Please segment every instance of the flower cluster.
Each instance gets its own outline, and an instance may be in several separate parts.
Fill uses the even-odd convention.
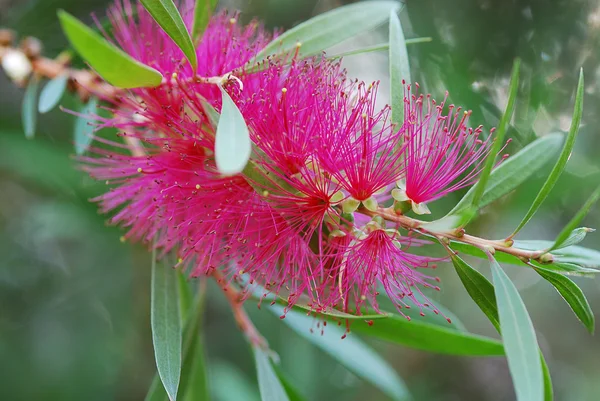
[[[256,64],[248,63],[274,37],[255,21],[242,28],[236,15],[224,11],[214,16],[196,47],[199,64],[196,76],[222,76],[231,72],[236,78],[223,86],[239,108],[249,128],[253,149],[252,158],[243,173],[227,177],[218,172],[214,159],[215,128],[210,109],[221,109],[221,93],[217,86],[196,77],[180,51],[140,4],[118,3],[109,11],[116,42],[130,55],[169,77],[160,87],[134,89],[110,108],[114,116],[101,124],[118,128],[128,145],[99,139],[89,155],[81,158],[83,168],[95,178],[111,184],[110,191],[96,199],[104,212],[114,211],[112,222],[127,228],[126,239],[142,241],[164,252],[178,252],[181,267],[194,276],[211,274],[217,270],[227,279],[259,284],[265,291],[286,298],[291,307],[302,298],[316,313],[333,308],[357,314],[380,311],[378,295],[384,291],[399,311],[412,307],[433,309],[420,289],[437,288],[437,279],[426,273],[439,261],[411,252],[425,242],[383,220],[378,212],[394,203],[406,203],[417,213],[428,212],[426,204],[474,181],[491,146],[490,138],[481,138],[482,128],[469,128],[468,113],[414,92],[419,86],[406,86],[404,123],[399,127],[390,122],[390,108],[376,109],[378,82],[367,84],[349,78],[340,64],[321,57],[302,59],[295,54],[275,55]],[[193,6],[185,0],[180,8],[186,24],[191,25]],[[113,145],[109,150],[101,143]]]

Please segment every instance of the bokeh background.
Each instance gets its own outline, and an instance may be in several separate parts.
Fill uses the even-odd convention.
[[[0,372],[0,400],[142,400],[155,371],[149,320],[150,255],[143,247],[119,242],[120,229],[108,226],[89,199],[106,189],[76,170],[72,146],[73,117],[57,110],[41,117],[34,140],[25,140],[19,115],[23,93],[0,75]],[[508,151],[514,152],[538,136],[568,129],[579,68],[583,66],[587,78],[583,125],[568,167],[546,203],[518,238],[523,239],[552,239],[600,182],[600,2],[593,0],[408,0],[401,16],[407,37],[432,37],[432,42],[409,46],[413,78],[439,99],[448,89],[452,102],[474,110],[474,122],[494,126],[505,103],[509,72],[515,56],[524,61],[516,115],[510,134],[514,139]],[[553,376],[557,401],[595,401],[600,399],[600,341],[587,333],[555,290],[525,267],[505,266],[527,304]],[[500,401],[515,400],[506,363],[502,358],[445,357],[379,342],[371,342],[402,376],[417,401]],[[281,359],[281,367],[309,400],[386,400],[385,396],[283,325],[275,316],[250,304],[246,307]],[[205,332],[213,399],[223,401],[259,399],[252,356],[218,289],[209,287]],[[54,56],[67,46],[57,21],[56,9],[63,8],[89,22],[91,11],[102,17],[107,0],[0,0],[0,25],[42,39],[46,56]],[[288,27],[348,1],[322,0],[225,0],[219,5],[241,9],[245,20],[257,16],[269,27]],[[509,234],[524,214],[551,167],[545,169],[521,186],[520,190],[493,204],[470,228],[471,232],[497,238]],[[444,288],[433,299],[452,310],[471,331],[494,336],[494,330],[463,289],[450,264],[439,269]],[[382,81],[381,103],[387,102],[387,54],[382,52],[348,57],[344,62],[354,77]],[[384,42],[387,32],[385,27],[339,46],[338,51]],[[600,312],[600,280],[577,279],[595,310]],[[461,193],[433,205],[434,213],[441,215],[451,207]],[[585,226],[600,227],[600,212],[595,208],[585,220]],[[599,235],[590,234],[582,245],[600,249]],[[62,105],[76,109],[77,101],[65,96]],[[475,260],[473,264],[488,275],[486,264]]]

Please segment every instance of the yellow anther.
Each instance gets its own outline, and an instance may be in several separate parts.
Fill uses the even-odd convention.
[[[285,87],[281,89],[281,91],[282,93],[286,93],[287,91],[287,87],[286,89]]]
[[[184,261],[183,260],[182,258],[178,258],[178,264],[180,264]]]
[[[122,243],[126,242],[126,238],[123,236],[120,237],[120,242]]]
[[[178,75],[175,71],[173,74],[172,72],[172,77],[174,80],[177,79]]]
[[[231,22],[229,23],[233,25],[237,23],[237,22],[236,18],[232,18],[228,21]]]
[[[262,192],[263,197],[268,197],[269,195],[269,191],[265,190]]]
[[[200,185],[198,184],[197,183],[195,187],[198,191],[200,189]]]
[[[363,113],[362,116],[363,119],[366,119],[367,118],[367,114],[365,113]]]
[[[142,173],[142,171],[143,171],[141,167],[140,166],[137,170],[138,173]]]
[[[296,45],[297,48],[299,48],[303,45],[302,44],[301,42],[297,42]]]

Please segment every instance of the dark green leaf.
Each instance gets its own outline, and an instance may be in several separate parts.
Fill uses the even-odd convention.
[[[547,179],[540,190],[527,213],[515,230],[508,238],[514,237],[530,220],[549,194],[562,173],[571,154],[579,128],[582,116],[584,89],[584,83],[583,70],[581,70],[579,79],[573,116],[570,129],[560,156]]]
[[[222,106],[221,115],[217,126],[215,144],[215,159],[217,167],[220,173],[227,175],[233,175],[241,172],[249,161],[251,153],[251,142],[248,128],[241,113],[231,98],[225,90],[221,87],[222,99]]]
[[[314,318],[298,311],[294,310],[288,312],[282,321],[303,337],[324,351],[358,376],[371,383],[395,400],[407,400],[411,398],[405,385],[402,380],[388,363],[367,345],[355,336],[348,336],[342,340],[345,330],[331,323],[321,330],[311,333],[311,328],[314,324]],[[269,309],[278,316],[283,315],[284,311],[282,306],[274,305]]]
[[[262,401],[290,401],[288,396],[273,367],[270,360],[270,356],[266,352],[266,351],[259,347],[253,347],[257,371],[258,383]]]
[[[159,376],[156,373],[153,378],[152,382],[144,401],[168,401],[169,399],[167,394],[162,384]]]
[[[540,359],[541,361],[544,380],[544,401],[553,401],[554,397],[552,384],[550,372],[547,364],[543,355],[540,350]]]
[[[277,375],[287,394],[290,401],[305,401],[305,397],[301,394],[297,387],[293,384],[290,381],[283,372],[279,368],[275,366],[275,370]]]
[[[100,35],[67,12],[60,10],[58,16],[65,34],[75,49],[106,81],[115,86],[121,88],[154,87],[160,85],[162,81],[162,74],[156,70],[139,62],[107,41]]]
[[[94,128],[87,117],[92,117],[97,114],[97,106],[98,102],[97,98],[91,98],[83,107],[80,111],[81,116],[78,117],[75,123],[74,138],[75,150],[78,155],[83,154],[89,147],[93,139],[93,134]]]
[[[192,31],[192,40],[198,40],[201,36],[209,22],[210,18],[214,11],[219,0],[196,0],[195,4],[194,13],[194,19]]]
[[[479,209],[481,206],[481,201],[487,185],[489,177],[496,162],[496,158],[498,153],[504,144],[504,137],[513,114],[518,88],[520,65],[520,61],[517,57],[513,64],[507,104],[506,109],[502,117],[498,128],[494,136],[493,143],[478,181],[473,190],[472,202],[471,204],[474,209]]]
[[[539,348],[533,325],[517,289],[496,261],[492,257],[491,266],[502,336],[510,370],[518,401],[543,401],[544,395],[543,373],[539,355]]]
[[[590,306],[585,296],[580,288],[572,281],[568,278],[562,275],[547,269],[539,267],[534,267],[537,273],[553,285],[556,289],[569,305],[575,314],[588,330],[593,334],[594,330],[594,316]]]
[[[373,320],[371,325],[364,321],[355,320],[351,324],[350,331],[367,335],[409,347],[426,351],[452,355],[488,356],[503,355],[504,351],[501,343],[495,339],[455,330],[431,324],[414,321],[409,321],[405,318],[394,314],[388,314],[388,318]]]
[[[395,9],[390,12],[389,33],[389,71],[391,83],[390,92],[392,112],[392,122],[399,128],[404,122],[404,86],[403,82],[411,82],[409,61],[405,41],[404,35],[400,20]]]
[[[465,288],[471,297],[484,313],[497,330],[500,332],[500,325],[496,303],[496,299],[493,286],[488,279],[456,255],[451,255],[452,261],[458,275]]]
[[[179,300],[177,278],[178,272],[167,263],[156,261],[156,253],[154,249],[152,257],[152,280],[151,303],[151,321],[153,342],[157,369],[164,387],[172,401],[176,399],[180,379],[182,359],[182,334],[179,307]]]
[[[600,197],[600,185],[591,195],[586,202],[578,212],[561,231],[555,240],[554,245],[549,249],[551,250],[575,244],[581,241],[590,230],[586,228],[581,228],[577,229],[577,227],[582,221]],[[580,230],[577,233],[576,230]]]
[[[197,67],[197,57],[195,47],[185,24],[173,0],[140,0],[146,9],[160,26],[182,51],[190,63],[194,72]]]
[[[32,76],[26,88],[22,105],[22,120],[25,136],[30,139],[34,137],[36,129],[37,115],[37,108],[36,108],[39,80],[36,76]]]
[[[255,57],[258,62],[272,54],[288,52],[297,48],[300,42],[299,54],[304,57],[317,54],[324,50],[345,40],[376,27],[387,20],[391,11],[399,8],[399,3],[392,1],[386,1],[378,0],[343,6],[310,19],[285,32],[271,42]]]
[[[45,113],[51,110],[58,104],[64,93],[66,89],[68,80],[68,76],[63,74],[56,77],[47,83],[41,91],[39,100],[38,109],[40,113]]]

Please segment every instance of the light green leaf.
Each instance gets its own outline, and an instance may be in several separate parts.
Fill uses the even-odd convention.
[[[88,149],[93,139],[93,134],[94,128],[87,117],[97,114],[98,98],[90,98],[80,111],[81,116],[78,117],[75,123],[74,136],[74,141],[76,154],[81,155]]]
[[[531,263],[538,267],[548,270],[562,275],[569,275],[583,277],[592,277],[600,273],[600,270],[583,267],[573,263],[561,262],[557,262],[546,264],[541,264],[535,261]]]
[[[554,263],[569,263],[583,266],[589,268],[600,268],[600,253],[599,251],[575,245],[551,251],[554,256]],[[531,250],[542,250],[550,248],[553,245],[554,241],[530,240],[525,241],[515,241],[514,246],[522,249]]]
[[[527,213],[515,230],[508,238],[514,237],[530,220],[546,198],[558,180],[571,154],[579,128],[582,116],[584,89],[584,81],[583,70],[581,70],[578,85],[573,116],[570,129],[560,156],[550,174],[540,190]]]
[[[411,83],[410,68],[403,30],[398,16],[396,10],[390,11],[389,34],[389,71],[391,84],[390,91],[392,114],[392,122],[399,128],[404,122],[404,82]]]
[[[53,109],[58,103],[62,97],[66,89],[68,80],[68,75],[63,74],[56,77],[47,83],[41,91],[39,100],[38,109],[40,113],[45,113]]]
[[[270,360],[270,356],[266,352],[266,351],[259,347],[253,347],[257,371],[258,383],[262,401],[290,401],[288,396],[273,367]]]
[[[569,305],[577,317],[592,334],[594,333],[594,315],[588,302],[582,290],[572,281],[568,278],[560,274],[541,267],[534,267],[535,271],[547,281],[550,282]]]
[[[587,232],[594,231],[587,228],[580,228],[576,229],[578,226],[596,203],[600,197],[600,185],[591,195],[586,202],[578,212],[561,231],[555,240],[554,244],[549,251],[559,248],[568,246],[580,242],[585,236]]]
[[[221,115],[217,126],[215,144],[215,160],[219,172],[225,175],[234,175],[241,172],[249,161],[251,153],[251,142],[248,128],[241,113],[227,92],[221,86],[222,100],[222,106]]]
[[[409,392],[402,380],[388,363],[366,344],[355,336],[350,335],[342,340],[345,330],[333,324],[327,325],[322,332],[318,330],[313,333],[309,332],[314,323],[314,318],[295,310],[287,313],[282,321],[290,327],[297,333],[324,351],[358,376],[369,382],[395,400],[407,400],[411,399]],[[274,305],[269,308],[277,316],[283,315],[284,311],[282,306]]]
[[[259,52],[255,61],[260,61],[275,53],[286,53],[296,49],[299,42],[299,54],[304,57],[315,55],[328,48],[366,31],[370,30],[383,23],[388,19],[390,11],[399,9],[399,3],[392,1],[385,1],[379,0],[354,4],[340,7],[312,18],[285,32],[271,42]]]
[[[151,319],[152,335],[157,369],[164,387],[171,401],[176,400],[181,372],[182,356],[182,334],[179,307],[179,299],[177,279],[178,272],[166,263],[156,261],[156,250],[153,250],[152,261]]]
[[[550,134],[538,139],[507,159],[495,169],[492,171],[484,192],[479,203],[480,208],[484,207],[496,200],[512,191],[535,173],[549,161],[553,158],[560,148],[563,138],[561,134]],[[449,212],[447,216],[458,214],[461,210],[465,210],[473,201],[475,187],[472,187],[454,208]]]
[[[463,285],[473,300],[480,308],[488,318],[495,328],[500,332],[500,325],[496,303],[496,299],[493,286],[488,279],[456,255],[452,255],[451,258],[456,271]]]
[[[473,189],[471,206],[474,211],[481,207],[481,201],[484,194],[493,168],[496,163],[496,158],[498,153],[504,144],[504,137],[513,114],[518,89],[520,65],[520,61],[517,57],[513,64],[507,104],[506,109],[502,117],[498,128],[494,135],[493,142],[482,171],[479,177],[479,180]],[[466,220],[463,225],[469,224]]]
[[[533,325],[522,300],[516,288],[506,274],[494,259],[490,259],[502,336],[510,370],[518,401],[544,401],[544,388],[542,366],[539,355],[539,348]]]
[[[364,47],[338,53],[335,53],[327,56],[328,59],[336,59],[344,57],[363,54],[380,51],[389,51],[389,43],[383,43]],[[407,39],[406,38],[404,42],[406,46],[414,44],[425,43],[433,41],[431,37],[418,37],[414,38]]]
[[[190,35],[184,22],[177,8],[172,0],[140,0],[146,9],[160,26],[182,51],[190,63],[194,72],[197,67],[197,59],[196,50]]]
[[[155,374],[151,383],[151,385],[143,401],[168,401],[169,399],[167,394],[162,384],[159,375]]]
[[[213,14],[217,4],[219,0],[196,0],[195,4],[194,13],[194,19],[192,31],[192,39],[195,41],[199,39],[203,33],[207,26],[211,16]]]
[[[351,332],[367,335],[409,347],[426,351],[452,355],[486,356],[503,355],[504,351],[501,343],[494,339],[474,334],[462,332],[449,328],[444,328],[438,325],[420,322],[414,320],[409,321],[405,318],[395,314],[388,314],[388,318],[373,320],[371,325],[364,321],[354,320],[351,325]]]
[[[162,81],[162,74],[156,70],[141,63],[107,41],[99,34],[65,11],[59,9],[58,16],[65,34],[77,52],[110,84],[121,88],[154,87],[160,85]]]
[[[32,76],[26,88],[22,105],[22,122],[26,138],[30,139],[34,137],[36,129],[37,117],[37,109],[36,107],[39,84],[39,80],[36,76]]]

